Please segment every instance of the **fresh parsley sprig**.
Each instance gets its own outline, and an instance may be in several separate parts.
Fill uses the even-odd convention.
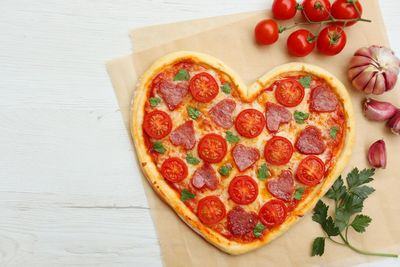
[[[373,220],[369,217],[358,213],[362,212],[364,202],[372,192],[376,191],[372,187],[365,185],[373,180],[373,176],[375,173],[375,169],[366,169],[359,171],[356,167],[346,176],[347,186],[344,183],[343,179],[340,176],[334,183],[325,196],[334,201],[334,216],[328,215],[329,206],[320,200],[315,207],[312,219],[321,225],[326,236],[316,238],[313,243],[312,248],[312,256],[319,255],[323,255],[325,246],[325,240],[327,239],[339,245],[346,246],[359,254],[386,257],[398,257],[398,254],[380,253],[370,252],[358,249],[351,244],[348,237],[348,232],[350,227],[362,234]],[[339,236],[339,241],[334,238]]]

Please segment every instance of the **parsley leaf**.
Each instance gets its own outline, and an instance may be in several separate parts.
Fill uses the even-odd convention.
[[[220,86],[220,87],[223,93],[224,92],[226,94],[230,94],[231,92],[231,88],[229,84],[230,83],[224,83],[224,84]]]
[[[181,201],[185,202],[185,201],[189,199],[193,199],[195,196],[195,194],[191,193],[189,190],[185,189],[184,188],[181,192],[181,198],[180,196]]]
[[[162,143],[163,142],[157,141],[153,143],[153,150],[157,152],[162,154],[166,152],[166,150]]]
[[[312,256],[317,256],[315,255],[322,256],[324,254],[325,242],[325,238],[323,237],[318,237],[313,241],[312,248]]]
[[[364,185],[364,186],[357,187],[351,190],[352,193],[362,199],[366,199],[369,195],[375,191],[375,189],[371,187],[367,186]]]
[[[233,132],[227,131],[226,134],[225,138],[228,142],[232,144],[237,143],[240,139],[240,138],[232,133]]]
[[[230,165],[225,165],[221,166],[218,170],[219,173],[223,176],[228,176],[232,168]]]
[[[360,233],[365,232],[366,226],[367,228],[372,220],[370,217],[365,215],[360,214],[356,216],[351,224],[354,230]]]
[[[201,112],[197,109],[193,107],[189,106],[187,108],[187,112],[190,118],[193,118],[191,119],[196,120],[201,114]]]
[[[347,181],[349,188],[350,191],[356,187],[369,182],[373,181],[373,179],[372,177],[375,173],[375,169],[365,169],[360,172],[357,168],[355,168],[349,173],[346,179],[347,179]]]
[[[341,233],[340,232],[338,228],[339,227],[336,227],[332,217],[330,216],[329,216],[325,223],[322,226],[323,230],[325,231],[328,236],[337,236]]]
[[[346,190],[346,186],[344,186],[343,180],[340,175],[339,177],[334,183],[331,188],[330,188],[326,194],[326,197],[337,201],[341,199],[345,195],[347,188]]]
[[[161,99],[157,97],[152,97],[149,99],[150,105],[150,106],[154,107],[158,105],[161,101]]]
[[[177,73],[173,79],[173,81],[178,81],[189,80],[190,78],[190,76],[187,70],[185,69],[180,69]]]
[[[262,234],[265,228],[265,226],[263,224],[259,223],[258,223],[253,230],[253,233],[255,237],[260,237]]]
[[[336,126],[334,126],[330,128],[330,133],[329,133],[331,138],[334,139],[336,139],[337,135],[338,131],[339,133],[339,128]]]
[[[187,164],[188,163],[192,165],[196,165],[201,162],[200,161],[200,160],[192,155],[193,154],[187,154],[186,157]]]
[[[302,112],[298,111],[295,111],[294,114],[294,118],[296,122],[296,123],[300,124],[304,124],[305,120],[307,120],[309,117],[309,113]]]
[[[314,209],[314,213],[312,217],[313,221],[317,222],[317,223],[321,224],[325,223],[327,215],[328,208],[329,208],[325,203],[320,200],[319,200],[316,205]]]
[[[309,88],[312,80],[311,76],[305,76],[303,77],[298,80],[301,85],[305,88]]]
[[[297,188],[294,194],[294,198],[297,200],[300,200],[301,199],[303,194],[305,190],[305,188],[304,187],[300,187],[298,188]]]
[[[259,167],[257,172],[257,176],[259,180],[264,181],[268,178],[268,168],[265,162],[264,164],[263,164]]]

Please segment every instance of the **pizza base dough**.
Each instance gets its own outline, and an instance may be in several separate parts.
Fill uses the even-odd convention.
[[[327,191],[345,168],[351,154],[355,136],[355,123],[351,98],[343,84],[331,74],[322,68],[313,65],[302,63],[290,63],[278,66],[261,77],[249,87],[244,84],[238,74],[228,67],[221,61],[209,55],[190,51],[179,51],[167,55],[157,60],[140,78],[132,100],[131,111],[130,131],[134,142],[140,166],[147,179],[153,188],[164,201],[173,208],[180,218],[196,232],[209,242],[228,254],[236,255],[245,253],[258,248],[272,241],[287,230],[300,218],[313,208],[317,202]],[[176,192],[163,179],[147,150],[143,136],[143,128],[144,108],[147,98],[147,87],[154,75],[168,65],[185,58],[189,58],[205,63],[218,70],[229,75],[237,86],[241,98],[251,100],[276,77],[289,72],[307,72],[325,80],[338,95],[344,107],[347,127],[343,148],[329,174],[319,188],[311,193],[292,211],[283,224],[274,228],[266,235],[249,243],[240,243],[226,238],[210,228],[202,224],[198,218],[180,199]],[[261,88],[261,84],[267,85]]]

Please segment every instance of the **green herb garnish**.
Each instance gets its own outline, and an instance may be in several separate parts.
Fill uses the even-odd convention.
[[[181,201],[185,202],[185,201],[189,199],[193,199],[195,196],[195,194],[191,193],[189,190],[185,189],[184,188],[181,192],[181,198],[180,196]]]
[[[161,101],[161,99],[157,97],[151,97],[149,100],[151,106],[154,107],[158,105]]]
[[[300,187],[298,188],[297,188],[294,194],[294,198],[297,200],[300,200],[301,199],[303,194],[305,190],[305,188],[304,187]]]
[[[320,256],[324,254],[325,240],[327,239],[333,242],[347,247],[360,254],[367,255],[387,257],[398,257],[398,254],[379,253],[363,251],[353,246],[350,242],[348,236],[348,231],[350,227],[360,233],[364,232],[372,220],[370,217],[358,213],[362,212],[364,202],[371,193],[375,191],[373,188],[365,185],[373,180],[372,176],[376,173],[374,169],[366,169],[359,171],[356,167],[346,176],[347,186],[344,183],[343,179],[339,177],[327,193],[326,197],[334,201],[334,212],[332,216],[328,216],[329,207],[320,199],[314,209],[312,219],[321,225],[325,235],[322,237],[318,237],[313,241],[311,256],[319,255]],[[339,240],[333,238],[339,236]]]
[[[333,126],[330,130],[330,136],[332,139],[336,139],[338,131],[339,131],[339,127],[335,126]]]
[[[230,172],[232,169],[233,168],[229,165],[225,165],[221,166],[218,170],[218,172],[223,176],[228,176]]]
[[[262,181],[266,180],[268,177],[268,169],[266,163],[262,164],[258,169],[257,174],[258,179]]]
[[[178,81],[189,80],[190,78],[190,76],[187,70],[185,69],[180,69],[173,79],[173,81]]]
[[[196,120],[201,114],[201,112],[197,109],[193,107],[189,106],[187,108],[187,112],[190,118],[193,118],[191,119]]]
[[[298,80],[301,85],[305,88],[309,88],[312,80],[311,76],[305,76],[303,77]]]
[[[263,231],[265,228],[266,227],[262,224],[260,223],[258,223],[253,230],[253,233],[255,237],[260,237],[262,235]]]
[[[223,93],[224,92],[226,94],[230,94],[231,92],[231,88],[229,84],[228,83],[224,83],[224,84],[220,86],[220,87]]]
[[[304,124],[305,120],[307,120],[309,117],[309,113],[297,111],[295,111],[294,114],[294,118],[296,122],[296,123],[300,124]]]
[[[232,144],[237,143],[240,139],[240,138],[232,133],[233,132],[227,131],[226,134],[225,138],[228,142]]]
[[[166,150],[162,143],[163,142],[157,141],[153,143],[153,150],[157,152],[162,154],[166,152]]]
[[[187,154],[186,157],[187,164],[188,163],[192,165],[196,165],[201,162],[200,161],[200,160],[192,155],[193,154]]]

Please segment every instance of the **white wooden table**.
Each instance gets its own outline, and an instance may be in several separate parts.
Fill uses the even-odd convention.
[[[103,62],[112,57],[129,53],[131,47],[127,34],[129,28],[153,24],[262,9],[270,6],[271,0],[229,0],[151,0],[43,0],[39,1],[23,0],[0,0],[0,231],[0,266],[161,266],[159,247],[138,173],[134,172],[133,154]],[[381,3],[392,46],[400,55],[399,17],[400,13],[400,2],[396,0],[386,0]]]

